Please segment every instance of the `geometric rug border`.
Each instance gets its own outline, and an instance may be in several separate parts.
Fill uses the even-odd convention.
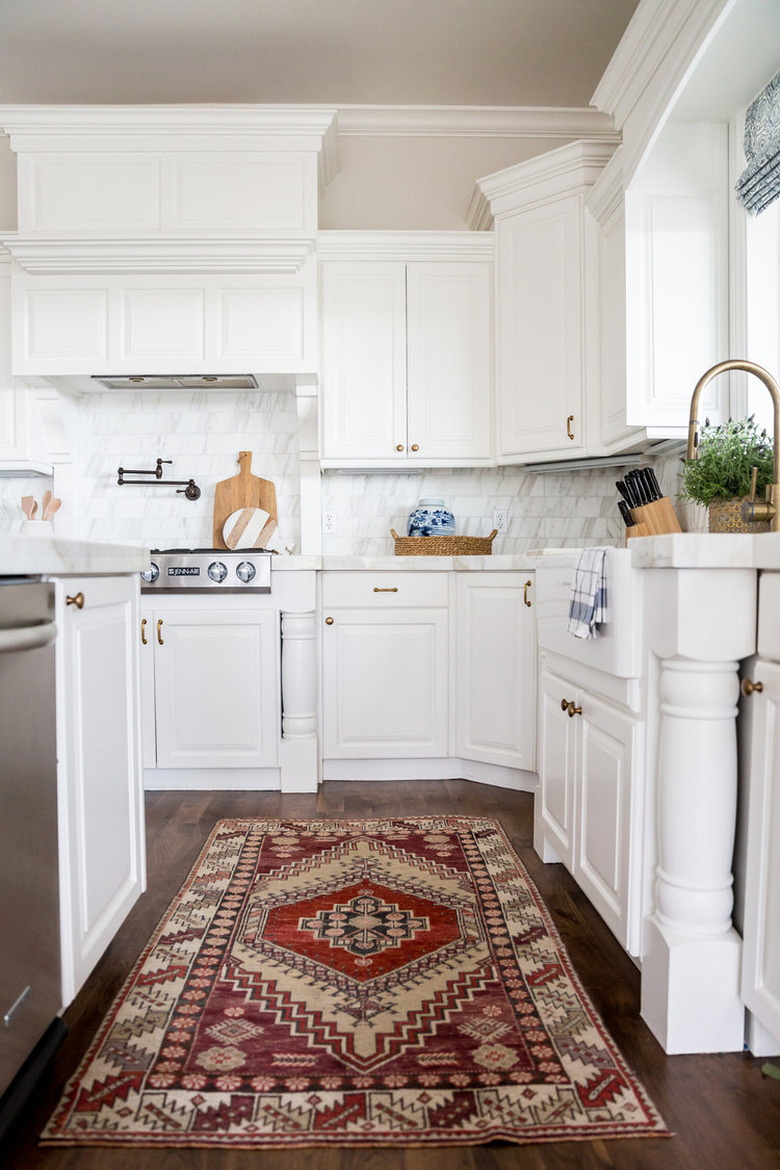
[[[583,987],[542,897],[497,818],[431,814],[410,817],[240,817],[218,820],[112,1003],[39,1140],[42,1146],[268,1149],[473,1146],[495,1141],[523,1144],[673,1136],[620,1051]],[[336,900],[319,925],[302,915],[294,939],[320,951],[288,950],[255,926],[267,922],[267,904],[298,905],[330,881],[337,899],[341,869],[358,866],[370,888],[398,890],[398,902],[362,916]],[[485,939],[483,952],[462,924],[474,922],[466,907],[458,911],[461,940],[428,953],[412,951],[415,936],[437,925],[403,910],[403,898],[413,896],[436,906],[471,901]],[[349,964],[375,960],[355,958],[331,926],[347,908],[380,958],[400,948],[399,964],[361,985],[346,966],[327,968],[322,948],[340,951]],[[377,1053],[381,1072],[344,1063],[366,1058],[364,1032],[389,1044]],[[210,970],[215,973],[209,992],[197,992]],[[269,1072],[269,1051],[286,1072]],[[251,860],[250,839],[257,845],[257,861]],[[252,959],[258,937],[262,958]]]

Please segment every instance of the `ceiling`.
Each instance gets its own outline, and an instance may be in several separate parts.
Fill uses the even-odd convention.
[[[636,7],[638,0],[0,0],[0,103],[319,103],[329,105],[586,106]]]

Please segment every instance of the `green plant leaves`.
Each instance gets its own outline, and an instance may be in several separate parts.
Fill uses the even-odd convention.
[[[713,426],[707,420],[700,433],[697,459],[684,461],[681,473],[682,487],[679,498],[693,500],[707,507],[714,498],[731,499],[749,495],[752,469],[758,467],[757,495],[763,498],[765,488],[773,482],[773,445],[765,430],[759,431],[752,417]]]

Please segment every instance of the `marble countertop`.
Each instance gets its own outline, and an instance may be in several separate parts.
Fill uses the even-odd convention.
[[[629,539],[627,546],[630,550],[632,566],[642,569],[657,568],[726,569],[746,568],[753,569],[780,569],[780,533],[748,534],[675,533]]]
[[[64,539],[59,540],[50,534],[32,536],[27,534],[0,536],[0,576],[57,576],[91,574],[120,574],[141,572],[147,565],[149,558],[148,549],[138,546]]]

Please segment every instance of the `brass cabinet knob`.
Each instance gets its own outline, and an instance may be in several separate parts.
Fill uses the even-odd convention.
[[[576,715],[582,715],[582,708],[574,705],[576,704],[573,700],[569,701],[564,698],[561,701],[561,710],[567,713],[570,718],[572,718]]]
[[[404,447],[402,444],[398,444],[395,448],[397,452],[402,452],[404,451]]]
[[[146,632],[147,619],[142,617],[141,624],[141,640],[143,645],[147,645],[148,641],[146,637]]]
[[[418,452],[419,450],[419,446],[418,444],[414,444],[410,447],[413,452]]]
[[[164,641],[161,635],[161,631],[163,623],[163,619],[159,618],[157,624],[157,639],[160,646],[164,646]]]
[[[524,583],[524,603],[527,607],[531,607],[532,603],[529,599],[528,595],[528,591],[532,586],[532,582],[530,579]]]
[[[325,624],[330,625],[334,624],[334,618],[330,616],[325,618]]]
[[[755,692],[762,693],[763,691],[763,683],[760,681],[754,683],[749,679],[746,678],[742,680],[741,689],[742,694],[747,697],[751,695]]]
[[[80,591],[73,596],[66,596],[66,606],[74,605],[80,610],[84,608],[85,600],[83,592]]]

